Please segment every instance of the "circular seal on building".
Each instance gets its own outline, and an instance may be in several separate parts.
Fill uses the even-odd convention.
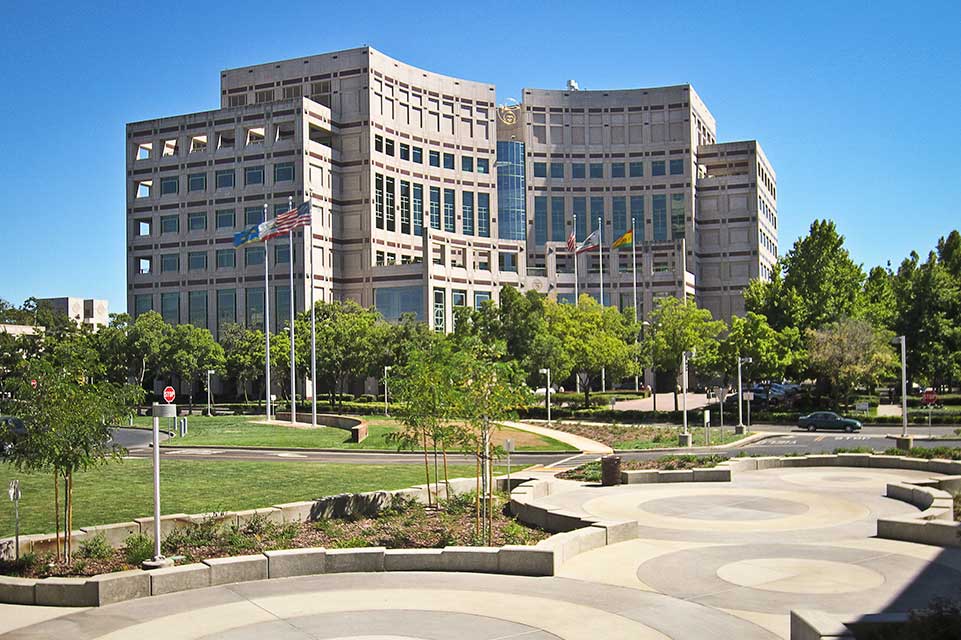
[[[515,124],[517,120],[517,113],[521,109],[519,104],[510,105],[506,104],[504,105],[500,105],[497,110],[498,118],[502,123],[509,125]]]
[[[543,291],[545,284],[543,280],[535,278],[536,279],[531,280],[531,286],[534,290],[539,291]]]

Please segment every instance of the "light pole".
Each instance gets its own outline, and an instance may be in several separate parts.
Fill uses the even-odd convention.
[[[901,392],[902,414],[902,430],[901,437],[896,440],[896,445],[898,449],[910,450],[913,444],[913,439],[908,433],[907,391],[906,370],[906,336],[901,335],[895,338],[892,342],[900,345],[901,355]]]
[[[679,438],[679,445],[683,447],[690,447],[692,443],[692,438],[688,430],[687,401],[688,365],[688,360],[694,356],[696,352],[690,351],[684,351],[682,354],[682,401],[683,423],[683,432]]]
[[[210,376],[216,371],[208,369],[206,373],[207,375],[206,379],[207,397],[207,415],[212,417],[212,399],[210,381]]]
[[[742,364],[752,364],[752,357],[738,357],[738,358],[738,423],[735,429],[735,434],[741,434],[745,433],[745,426],[743,422],[743,410],[742,406],[743,398],[742,371]]]
[[[388,372],[392,370],[392,366],[388,365],[384,365],[384,373],[385,405],[385,411],[384,415],[388,416],[389,403],[388,396]]]
[[[653,348],[651,353],[652,359],[652,367],[651,365],[652,379],[651,390],[653,406],[653,411],[656,412],[656,371],[653,365]],[[655,329],[653,325],[645,319],[642,323],[642,341],[646,341],[646,331],[649,327],[653,335]]]
[[[542,368],[538,371],[547,376],[546,398],[547,406],[547,420],[549,426],[551,423],[551,401],[550,397],[551,393],[551,372],[550,368]]]
[[[154,558],[143,562],[143,568],[148,569],[173,565],[173,561],[164,558],[161,551],[161,524],[160,483],[159,424],[160,418],[175,418],[177,414],[177,407],[173,404],[163,404],[153,403],[152,408],[152,445],[154,516],[153,520],[154,538]]]

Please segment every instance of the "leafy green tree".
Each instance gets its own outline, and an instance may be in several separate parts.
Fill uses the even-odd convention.
[[[887,269],[877,266],[870,270],[864,285],[861,304],[857,315],[866,319],[876,327],[886,329],[893,329],[898,313],[894,282],[894,275]]]
[[[103,365],[107,379],[116,384],[125,384],[134,379],[139,373],[138,360],[132,355],[130,335],[133,327],[133,322],[129,315],[125,314],[111,314],[109,322],[106,326],[101,327],[90,336],[91,343],[99,355]]]
[[[729,331],[720,344],[719,354],[722,372],[730,379],[736,377],[739,357],[748,357],[752,359],[751,370],[753,377],[762,380],[782,380],[788,368],[801,359],[803,354],[799,333],[795,327],[789,327],[780,333],[770,326],[764,316],[750,311],[744,317],[734,316],[731,321]]]
[[[172,327],[164,321],[160,313],[149,311],[138,316],[130,328],[128,334],[128,348],[133,370],[140,385],[143,385],[148,372],[158,373],[161,359],[167,348],[167,342],[172,333]]]
[[[898,359],[891,343],[894,334],[889,331],[875,328],[868,320],[848,318],[827,325],[821,329],[809,329],[807,333],[808,350],[811,366],[818,378],[819,384],[826,385],[834,406],[848,405],[855,390],[860,387],[872,389],[885,377],[895,373]]]
[[[162,363],[162,373],[176,375],[187,388],[189,404],[192,408],[194,387],[201,377],[205,377],[208,370],[213,370],[219,373],[225,370],[225,357],[223,348],[214,339],[209,330],[189,324],[181,324],[174,327],[167,341]]]
[[[774,264],[770,280],[766,281],[759,279],[752,280],[744,292],[746,311],[756,313],[766,317],[771,327],[779,331],[789,327],[799,327],[801,322],[802,304],[798,293],[785,285],[781,262]]]
[[[956,279],[961,280],[961,233],[957,230],[952,230],[947,237],[939,239],[937,249],[939,260],[944,266],[947,271]]]
[[[225,368],[227,377],[233,381],[243,394],[245,402],[249,402],[248,389],[252,384],[263,379],[265,368],[265,357],[266,349],[263,331],[245,328],[241,324],[225,324],[221,329],[221,342],[225,355]]]

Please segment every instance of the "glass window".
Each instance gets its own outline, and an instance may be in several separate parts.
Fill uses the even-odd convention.
[[[507,272],[518,272],[517,258],[517,254],[513,252],[499,252],[499,270]]]
[[[384,142],[384,153],[390,156],[394,156],[395,150],[395,144],[393,139],[386,138]]]
[[[572,178],[577,179],[581,179],[585,178],[585,163],[573,163],[571,172]]]
[[[671,194],[671,216],[672,238],[677,239],[685,238],[685,198],[684,194]]]
[[[629,173],[630,177],[644,177],[644,165],[643,161],[631,161],[629,167]]]
[[[385,177],[385,196],[384,200],[385,218],[385,222],[386,230],[391,231],[395,231],[396,227],[395,202],[395,179],[392,177]]]
[[[246,305],[245,314],[246,324],[248,328],[259,330],[264,330],[264,304],[265,300],[263,287],[252,287],[246,289]]]
[[[491,292],[475,292],[474,297],[474,303],[475,309],[481,309],[484,303],[491,300]]]
[[[171,215],[169,216],[161,216],[160,220],[161,234],[172,233],[179,233],[179,215]]]
[[[263,246],[245,247],[245,263],[246,267],[263,265],[264,263],[265,252]]]
[[[600,221],[604,220],[604,197],[590,197],[590,225],[592,231],[596,230]],[[608,240],[606,232],[602,232],[604,241]]]
[[[216,225],[217,229],[228,228],[233,228],[235,225],[235,211],[232,209],[227,209],[223,210],[217,210],[216,215]]]
[[[440,167],[440,152],[435,150],[429,150],[429,165],[433,167]]]
[[[534,196],[534,228],[535,244],[542,245],[546,243],[548,231],[547,226],[547,196]]]
[[[554,179],[563,179],[565,173],[564,168],[564,164],[559,162],[550,162],[550,177]]]
[[[442,289],[434,289],[433,304],[434,330],[438,332],[444,332],[446,329],[446,308],[445,291]]]
[[[410,183],[402,180],[400,184],[400,232],[408,234],[411,232],[411,213],[410,190]]]
[[[245,224],[248,226],[264,222],[264,210],[262,206],[257,206],[253,207],[245,207]]]
[[[165,177],[160,179],[161,195],[176,194],[179,190],[179,181],[178,177]]]
[[[443,168],[453,170],[455,167],[455,158],[454,154],[444,153],[443,156]]]
[[[615,162],[611,164],[611,178],[625,178],[625,163],[621,162]]]
[[[467,292],[463,290],[452,290],[451,295],[451,301],[452,307],[467,306]]]
[[[489,174],[489,158],[480,158],[480,157],[476,159],[476,169],[478,173]]]
[[[236,264],[236,251],[233,249],[220,249],[216,251],[216,265],[217,269],[222,269],[235,268]]]
[[[264,180],[264,168],[263,164],[258,166],[251,166],[245,167],[245,185],[254,185],[263,184]]]
[[[374,148],[376,152],[383,152],[383,136],[379,135],[374,135]]]
[[[376,288],[374,292],[375,306],[385,320],[392,322],[398,320],[405,314],[413,314],[419,322],[424,320],[424,288],[419,286]]]
[[[684,159],[671,159],[669,165],[670,175],[684,175]]]
[[[206,270],[207,266],[207,252],[190,252],[188,255],[188,270],[192,271],[201,270]]]
[[[199,291],[190,291],[188,294],[188,322],[196,327],[207,328],[207,292],[203,290]]]
[[[290,262],[290,247],[289,243],[278,243],[274,245],[274,264],[286,264]]]
[[[588,217],[586,209],[586,197],[574,197],[572,200],[572,213],[576,220],[575,237],[577,241],[583,241],[587,235],[587,227]]]
[[[217,324],[218,334],[224,325],[229,324],[236,323],[237,319],[236,308],[236,291],[233,289],[222,289],[217,291]]]
[[[289,286],[279,286],[275,288],[275,299],[272,308],[274,312],[274,326],[278,329],[289,326],[291,300],[290,295],[290,287]]]
[[[667,212],[666,195],[654,195],[652,198],[652,209],[653,241],[667,241]]]
[[[399,148],[399,158],[402,160],[409,160],[410,156],[410,146],[404,143],[400,143]]]
[[[285,182],[294,180],[294,163],[290,162],[280,163],[274,165],[274,182]]]
[[[550,236],[552,241],[562,241],[566,240],[564,201],[564,197],[551,197],[551,229]]]
[[[201,231],[206,230],[207,224],[207,214],[204,212],[194,212],[188,214],[188,231]]]
[[[420,147],[412,147],[412,160],[414,163],[423,164],[423,149]]]
[[[481,192],[477,194],[478,236],[488,238],[490,237],[490,194]]]
[[[153,309],[153,298],[151,294],[139,294],[134,296],[134,316],[136,317]]]
[[[169,324],[178,324],[180,319],[180,295],[176,292],[171,293],[161,293],[161,314],[165,322]]]
[[[547,162],[533,162],[533,173],[534,177],[547,178]]]
[[[612,236],[611,241],[617,240],[629,229],[628,225],[626,203],[626,197],[622,196],[614,196],[612,199]]]
[[[448,232],[455,232],[455,191],[452,189],[444,189],[444,230]]]
[[[462,193],[462,233],[466,235],[474,235],[475,228],[474,205],[474,192],[464,191]]]
[[[474,168],[474,161],[473,157],[469,156],[462,156],[462,172],[473,172]]]
[[[590,163],[590,178],[604,178],[603,163]]]
[[[161,254],[161,273],[174,273],[179,272],[179,254]]]
[[[414,235],[419,236],[423,235],[423,186],[419,184],[414,184],[412,189],[413,201],[413,231]]]
[[[643,242],[645,237],[644,196],[630,196],[630,210],[631,216],[635,223],[635,242]]]
[[[501,239],[518,240],[527,240],[526,177],[527,173],[524,143],[515,141],[498,141],[496,148],[497,170],[496,174],[498,215],[498,234]]]
[[[439,230],[441,227],[440,202],[440,188],[431,186],[430,189],[430,201],[429,205],[430,225],[433,228]]]
[[[218,170],[215,175],[216,189],[228,188],[233,188],[235,185],[235,172],[232,170]]]
[[[207,178],[206,173],[199,173],[197,174],[190,174],[188,178],[188,192],[201,191],[206,191],[206,182]]]
[[[652,176],[665,176],[665,161],[661,160],[656,160],[651,163],[652,170],[651,171]]]
[[[384,199],[383,176],[380,174],[375,174],[375,226],[379,229],[384,229]]]

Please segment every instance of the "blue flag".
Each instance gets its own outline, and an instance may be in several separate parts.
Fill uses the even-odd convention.
[[[260,236],[259,235],[260,224],[255,224],[235,234],[233,243],[236,248],[246,244],[258,241]]]

